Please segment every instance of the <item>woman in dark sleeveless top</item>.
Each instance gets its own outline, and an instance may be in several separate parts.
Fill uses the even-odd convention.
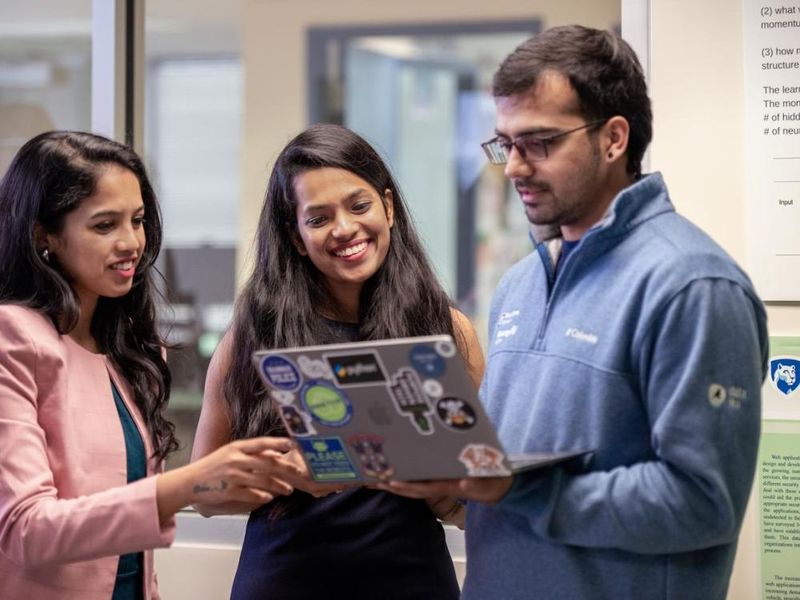
[[[258,349],[448,333],[454,336],[477,385],[483,371],[483,357],[470,322],[452,306],[432,272],[395,181],[373,148],[353,132],[335,125],[315,125],[294,138],[281,153],[272,172],[258,226],[256,266],[238,301],[234,324],[216,352],[210,367],[192,458],[199,458],[229,440],[260,435],[285,435],[282,423],[251,362],[252,352]],[[238,600],[311,598],[456,599],[460,593],[437,513],[449,502],[426,503],[367,488],[334,489],[305,479],[294,481],[295,493],[262,506],[244,503],[224,507],[229,510],[252,511],[231,596]],[[206,515],[215,512],[200,504],[196,508]]]

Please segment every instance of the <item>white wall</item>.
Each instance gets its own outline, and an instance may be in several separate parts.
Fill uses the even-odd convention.
[[[744,82],[743,76],[742,5],[740,0],[651,0],[651,96],[653,101],[655,137],[651,149],[651,168],[663,172],[677,209],[705,230],[746,268],[745,209]],[[752,600],[760,597],[758,514],[756,500],[753,495],[746,514],[728,600]],[[770,335],[800,335],[800,304],[768,305]]]

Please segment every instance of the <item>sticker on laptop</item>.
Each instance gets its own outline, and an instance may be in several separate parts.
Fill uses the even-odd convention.
[[[428,379],[423,382],[422,386],[425,393],[430,397],[435,399],[439,398],[443,395],[444,391],[442,385],[438,380],[434,379]]]
[[[303,407],[311,416],[315,420],[323,425],[335,427],[342,426],[349,422],[352,416],[352,403],[345,393],[329,382],[321,380],[313,380],[306,383],[300,391],[301,402]]]
[[[380,436],[373,434],[356,434],[348,438],[348,442],[351,448],[357,453],[361,466],[363,472],[367,475],[378,479],[381,481],[387,481],[394,475],[395,469],[389,462],[386,457],[383,450],[384,439]]]
[[[464,400],[452,396],[442,398],[435,403],[438,416],[444,425],[454,430],[463,431],[471,429],[476,424],[477,418],[475,410]]]
[[[271,399],[272,399],[280,405],[284,406],[293,404],[296,398],[296,394],[293,392],[281,390],[270,390],[269,394]]]
[[[273,387],[278,390],[293,391],[299,387],[301,380],[299,372],[293,363],[288,359],[279,355],[268,355],[261,360],[260,366],[263,374],[267,382]]]
[[[436,351],[442,356],[446,358],[450,358],[456,355],[457,349],[455,343],[451,341],[440,341],[435,343],[435,347]]]
[[[489,476],[489,477],[511,475],[510,471],[503,463],[504,456],[501,451],[491,446],[484,444],[467,444],[459,455],[459,460],[465,465],[468,475],[476,477]]]
[[[301,372],[307,377],[313,379],[324,379],[333,380],[333,374],[329,366],[322,359],[313,359],[303,355],[297,359],[298,366]]]
[[[329,365],[336,382],[342,387],[362,385],[371,385],[386,382],[385,372],[376,353],[371,351],[352,354],[324,355]]]
[[[409,352],[409,361],[413,367],[422,378],[430,378],[439,377],[445,373],[446,363],[442,355],[429,345],[419,345],[412,348]]]
[[[289,405],[282,405],[279,410],[285,426],[288,432],[295,436],[307,436],[316,434],[316,431],[311,422],[311,418],[305,413],[299,410],[295,406]]]
[[[316,438],[299,438],[297,442],[308,466],[312,478],[317,482],[348,480],[360,480],[354,465],[343,444],[340,437],[318,437]]]
[[[392,378],[389,390],[396,408],[401,415],[407,417],[421,435],[429,435],[433,433],[433,422],[430,417],[433,412],[416,374],[412,369],[405,367],[399,370]]]

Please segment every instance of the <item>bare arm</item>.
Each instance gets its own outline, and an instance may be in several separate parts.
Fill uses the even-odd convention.
[[[469,376],[476,388],[479,388],[483,375],[485,367],[485,358],[476,333],[472,324],[468,317],[456,309],[451,309],[454,329],[459,347],[466,364]]]
[[[223,392],[223,382],[231,364],[232,335],[229,331],[224,337],[214,353],[207,372],[201,411],[191,453],[191,464],[196,463],[226,445],[231,439],[232,427]],[[232,501],[224,503],[209,503],[203,495],[190,502],[198,512],[207,517],[217,514],[246,513],[256,509],[267,501],[254,497],[246,501]]]
[[[300,476],[301,470],[287,457],[294,444],[286,438],[260,437],[228,443],[190,464],[159,475],[157,482],[157,498],[159,517],[162,523],[166,521],[181,508],[190,504],[203,507],[201,514],[208,515],[250,510],[272,500],[277,495],[287,495],[293,492],[293,486],[285,481]]]
[[[485,366],[485,359],[472,323],[464,314],[455,309],[451,309],[452,318],[457,341],[465,361],[468,375],[477,389],[480,385]],[[465,516],[465,506],[456,498],[464,496],[445,495],[423,496],[416,497],[424,497],[432,511],[441,521],[451,524],[463,529]]]
[[[288,494],[296,487],[316,496],[325,495],[343,487],[339,485],[322,485],[311,482],[305,465],[293,445],[289,444],[283,457],[276,461],[274,456],[268,468],[262,467],[263,471],[274,471],[274,476],[260,483],[267,486],[230,496],[226,501],[220,501],[211,494],[201,494],[191,501],[196,510],[205,516],[211,516],[215,514],[247,513],[272,500],[275,493]],[[225,448],[230,439],[232,427],[223,391],[224,378],[231,365],[232,337],[230,333],[223,338],[213,357],[208,370],[202,407],[191,455],[192,464],[199,463],[204,459]],[[282,441],[285,438],[262,438]],[[256,493],[259,489],[267,494]],[[214,483],[210,482],[209,487],[214,488]]]

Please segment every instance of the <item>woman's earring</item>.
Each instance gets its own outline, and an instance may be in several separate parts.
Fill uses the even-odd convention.
[[[49,263],[50,257],[49,249],[45,248],[41,253],[41,256],[44,261],[44,262]]]

